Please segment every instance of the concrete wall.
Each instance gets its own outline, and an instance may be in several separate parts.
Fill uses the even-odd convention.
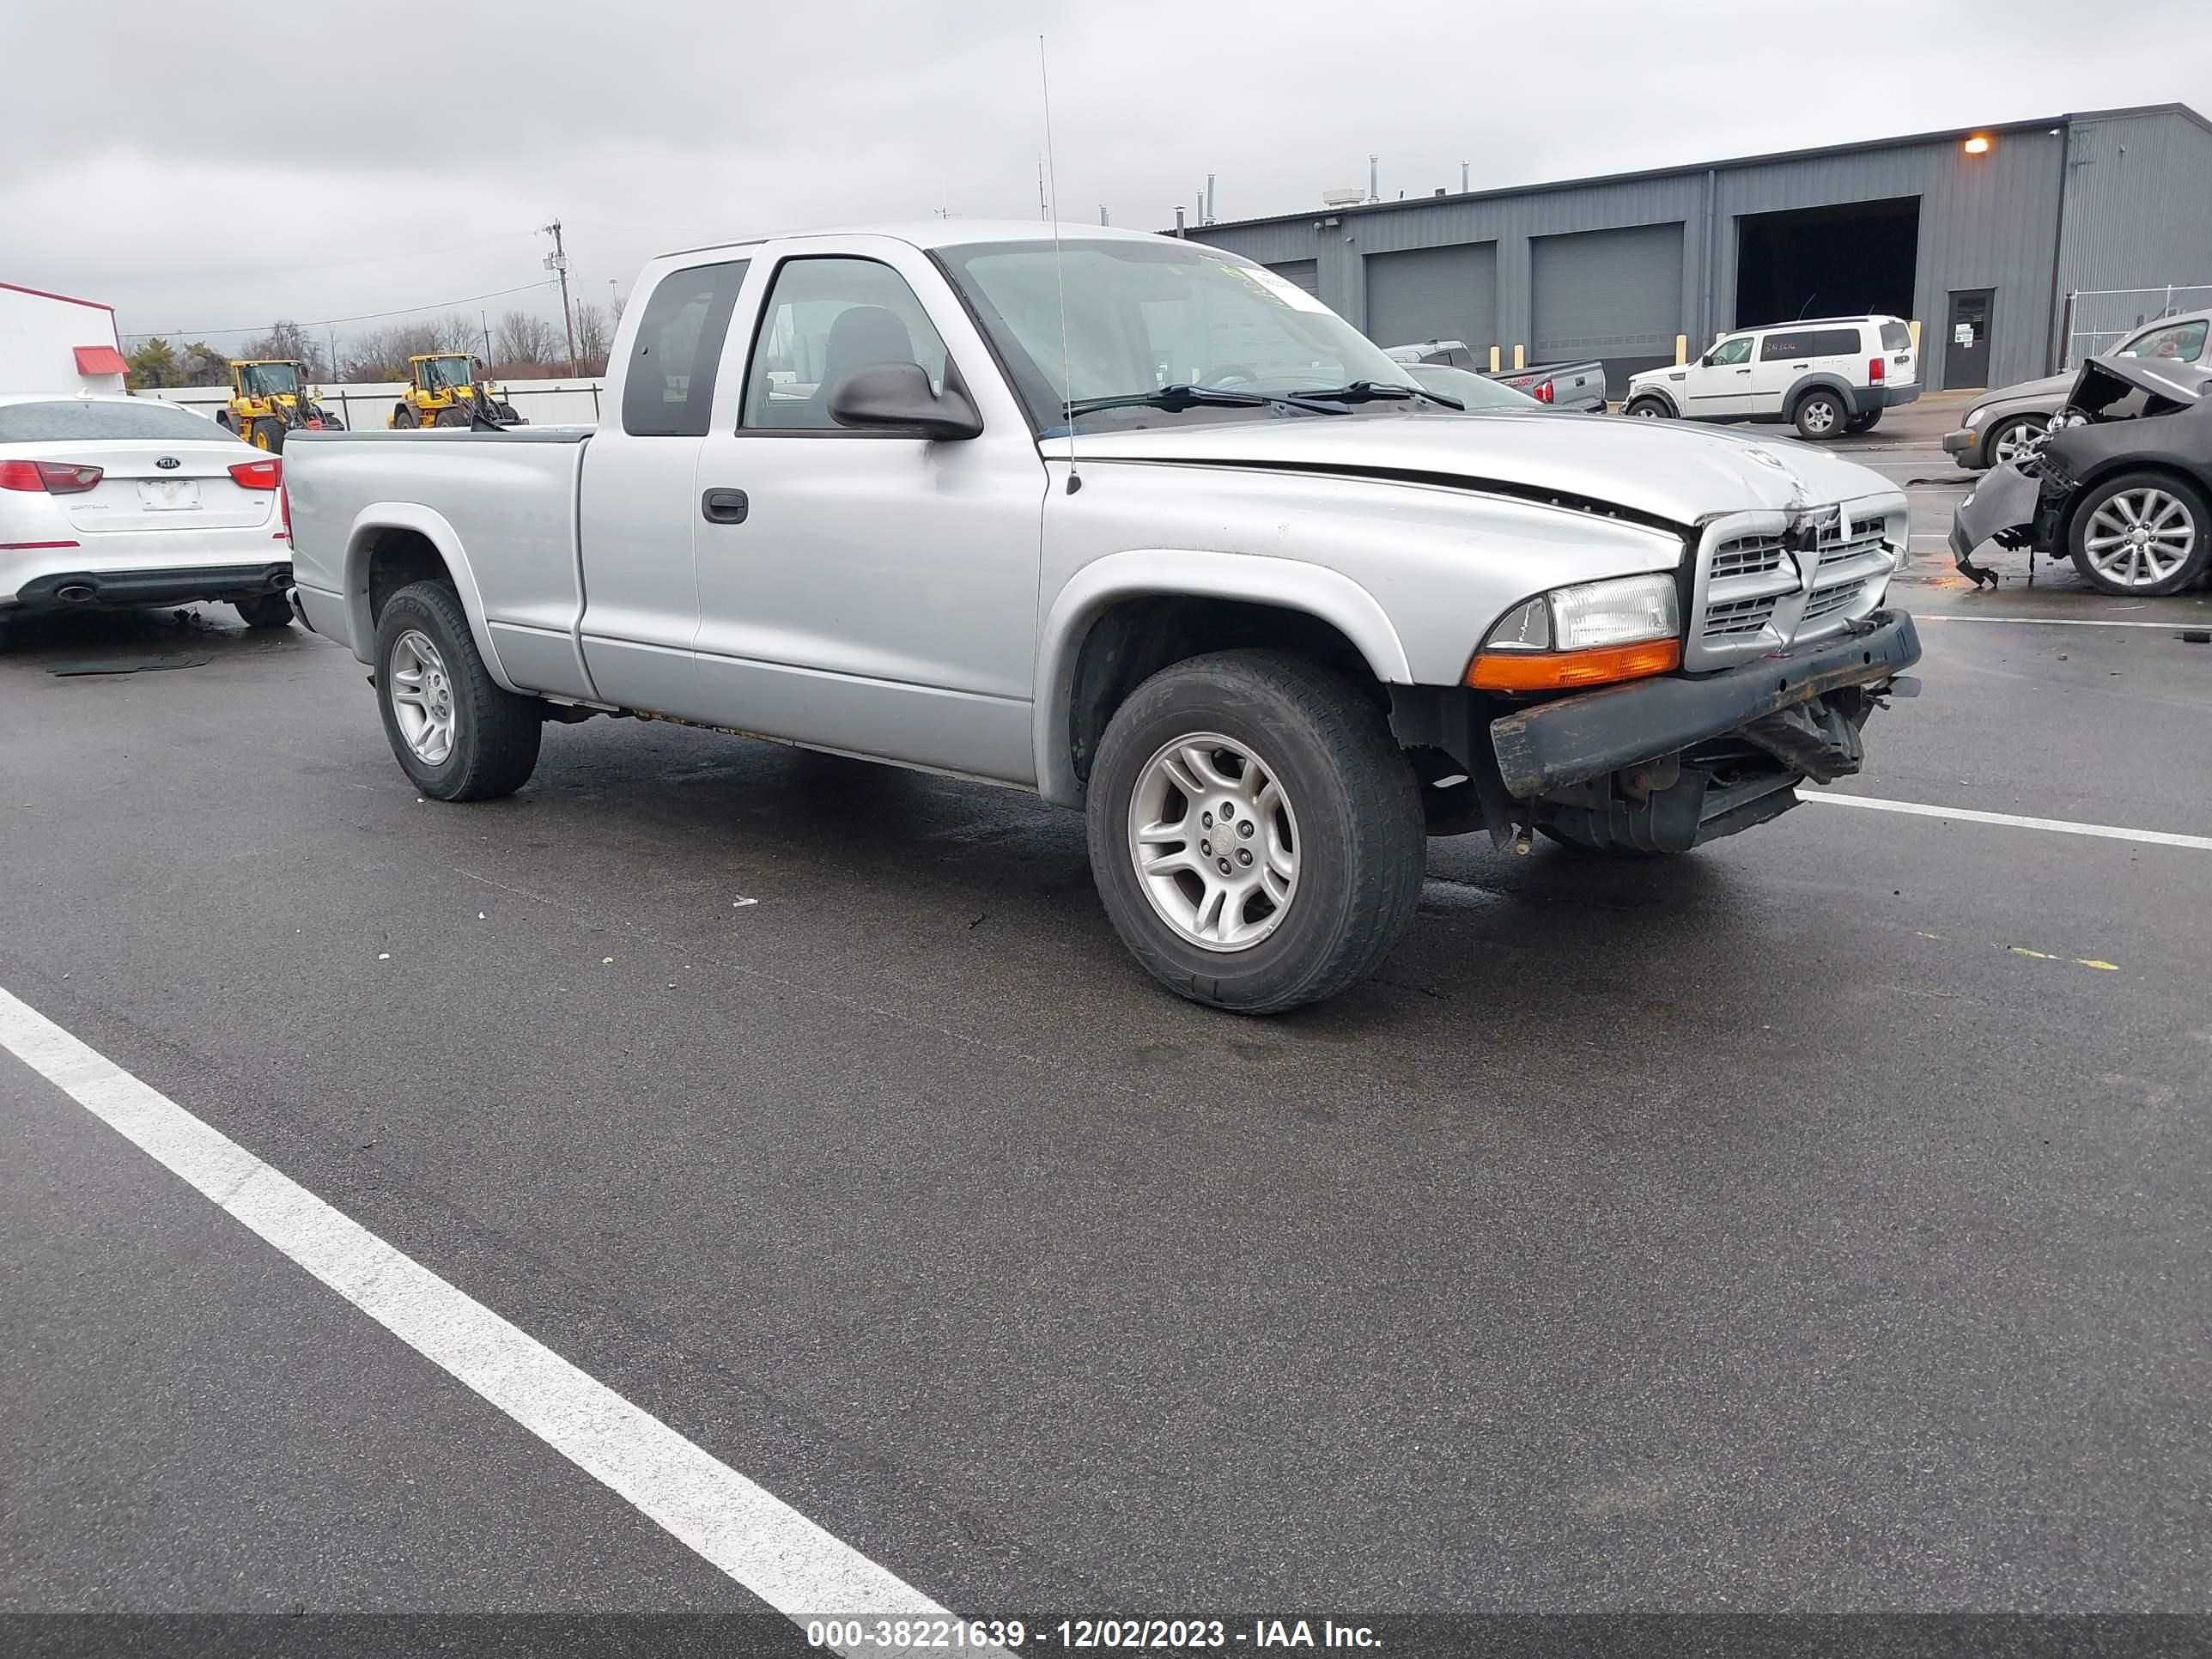
[[[2056,364],[2062,295],[2067,289],[2212,282],[2212,131],[2190,112],[2171,108],[2081,116],[2054,123],[1990,129],[1989,153],[1966,155],[1961,133],[1556,185],[1389,202],[1194,228],[1193,237],[1270,264],[1314,259],[1322,300],[1358,326],[1369,326],[1364,259],[1402,249],[1495,242],[1498,342],[1506,356],[1535,343],[1531,242],[1573,232],[1680,222],[1683,227],[1678,328],[1698,350],[1734,319],[1739,219],[1747,215],[1904,197],[1920,203],[1913,312],[1922,322],[1927,383],[1942,385],[1950,294],[1957,289],[1992,289],[1990,379],[1999,385],[2041,375]],[[1649,284],[1622,292],[1623,313],[1644,327]]]
[[[90,345],[118,346],[113,313],[103,304],[42,293],[0,283],[0,394],[23,392],[122,392],[123,375],[84,375],[77,370],[73,349]]]

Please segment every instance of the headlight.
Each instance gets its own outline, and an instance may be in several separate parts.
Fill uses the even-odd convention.
[[[1672,671],[1680,661],[1679,597],[1674,576],[1655,574],[1575,585],[1538,595],[1513,608],[1494,626],[1468,668],[1465,683],[1480,689],[1510,691],[1553,690],[1598,684]]]
[[[1976,428],[1986,418],[1988,412],[1986,408],[1977,407],[1969,410],[1965,419],[1965,426],[1969,428]]]

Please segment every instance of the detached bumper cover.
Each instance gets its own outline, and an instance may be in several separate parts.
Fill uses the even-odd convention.
[[[1680,751],[1844,688],[1878,684],[1911,667],[1922,655],[1917,631],[1908,613],[1886,611],[1875,613],[1854,631],[1705,677],[1654,678],[1553,701],[1493,720],[1489,726],[1502,780],[1510,795],[1526,800]]]
[[[73,608],[82,605],[144,605],[228,599],[287,592],[293,584],[293,566],[289,559],[264,564],[172,568],[49,573],[27,582],[12,596],[13,605],[27,610]]]

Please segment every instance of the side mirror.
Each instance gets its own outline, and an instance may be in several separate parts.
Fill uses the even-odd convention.
[[[1701,355],[1698,362],[1699,367],[1709,367],[1713,366],[1714,354],[1710,350]]]
[[[966,440],[979,436],[983,428],[980,415],[969,398],[949,376],[942,394],[933,392],[927,373],[916,362],[878,363],[852,372],[832,387],[828,410],[838,426],[890,430],[934,440]]]

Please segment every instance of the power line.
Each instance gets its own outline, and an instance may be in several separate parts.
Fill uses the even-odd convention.
[[[325,319],[297,320],[295,325],[303,330],[450,308],[495,298],[552,287],[554,279],[545,278],[532,283],[445,301]],[[177,329],[129,332],[123,338],[149,339],[161,336],[173,335],[189,339],[222,335],[265,333],[272,324],[265,323],[232,328]]]

